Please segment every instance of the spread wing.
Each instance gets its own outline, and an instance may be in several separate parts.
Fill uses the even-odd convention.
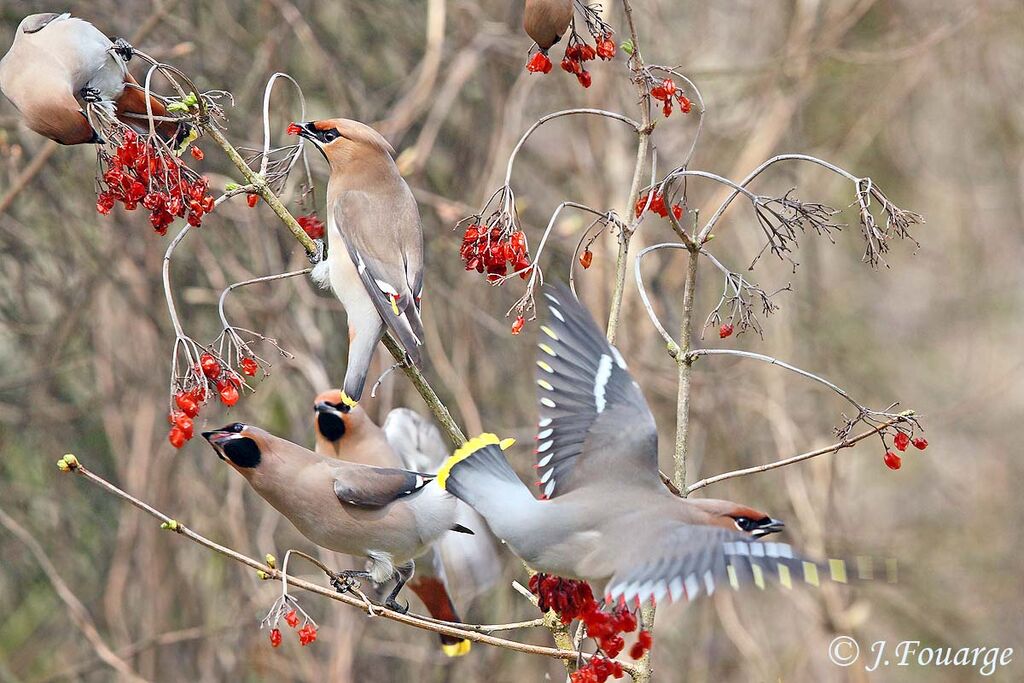
[[[630,542],[643,552],[622,548],[623,564],[610,580],[604,592],[611,601],[662,600],[666,595],[673,601],[694,599],[704,594],[711,595],[720,586],[729,586],[737,590],[748,585],[764,589],[771,582],[787,588],[802,584],[817,586],[828,580],[840,583],[886,577],[891,582],[895,581],[895,561],[888,561],[875,572],[875,563],[868,558],[860,558],[855,564],[838,558],[819,563],[805,558],[786,543],[762,542],[724,528],[679,524],[670,530],[657,532],[657,542],[641,531]],[[661,548],[661,552],[651,555],[651,547]],[[643,557],[640,563],[631,560]]]
[[[382,468],[346,463],[333,468],[334,480],[333,486],[335,494],[341,503],[366,508],[382,508],[399,499],[416,493],[435,478],[430,475],[394,468]]]
[[[423,285],[422,236],[418,212],[410,193],[407,201],[385,202],[381,196],[351,190],[343,194],[334,209],[336,223],[362,283],[387,327],[398,340],[415,364],[419,365],[421,360],[420,348],[424,336],[420,313],[420,300]]]
[[[630,374],[620,352],[609,343],[588,312],[566,286],[545,289],[544,295],[548,302],[548,324],[542,325],[537,360],[536,381],[538,386],[539,416],[536,453],[539,482],[543,496],[549,498],[585,485],[591,478],[638,480],[653,486],[661,486],[657,471],[657,434],[655,422],[639,387]]]

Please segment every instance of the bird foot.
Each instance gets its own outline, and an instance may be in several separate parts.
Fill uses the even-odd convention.
[[[123,58],[126,62],[131,60],[135,53],[133,46],[128,41],[123,38],[117,38],[114,42],[113,48],[112,48],[115,53]]]
[[[80,90],[80,93],[82,100],[88,103],[100,103],[103,99],[99,91],[94,88],[86,86]]]
[[[312,239],[317,250],[312,254],[306,254],[311,265],[316,265],[326,260],[327,256],[326,247],[326,242],[322,239]]]
[[[339,593],[345,593],[357,591],[361,588],[360,579],[366,579],[370,578],[369,572],[354,570],[347,570],[332,575],[330,583]]]
[[[409,610],[409,604],[407,603],[403,605],[393,598],[389,598],[385,603],[385,607],[393,611],[397,612],[401,614],[406,614]]]

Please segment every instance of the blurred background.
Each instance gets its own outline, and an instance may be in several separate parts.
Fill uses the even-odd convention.
[[[922,413],[930,448],[905,454],[902,470],[887,470],[877,437],[833,456],[707,487],[700,494],[743,501],[787,521],[786,540],[823,552],[898,557],[904,568],[901,583],[839,591],[747,592],[659,610],[653,663],[656,681],[974,680],[977,670],[946,668],[839,669],[828,661],[827,645],[836,634],[851,634],[863,644],[911,639],[935,646],[1021,646],[1024,635],[1020,418],[1024,405],[1022,257],[1024,10],[1018,2],[635,0],[635,16],[646,61],[680,66],[702,90],[708,114],[692,166],[738,179],[772,154],[804,151],[879,182],[894,202],[927,217],[914,233],[922,246],[898,242],[877,270],[864,264],[854,211],[834,244],[807,234],[791,266],[767,255],[748,277],[769,291],[792,284],[764,332],[719,340],[713,329],[699,345],[759,350],[829,378],[874,409],[896,402]],[[316,645],[271,648],[258,622],[280,591],[247,569],[160,529],[156,521],[78,478],[58,476],[55,459],[72,450],[93,470],[209,537],[255,557],[310,545],[197,438],[177,452],[166,442],[166,396],[172,336],[160,285],[161,258],[169,240],[154,235],[143,212],[95,213],[95,153],[87,146],[51,150],[1,101],[0,120],[0,681],[108,680],[117,677],[83,633],[84,623],[140,677],[153,680],[560,680],[565,672],[556,661],[480,646],[456,661],[442,657],[434,637],[306,594],[297,596],[322,626]],[[429,380],[462,425],[531,440],[536,413],[532,383],[535,323],[513,337],[504,313],[523,291],[518,278],[497,289],[461,267],[455,221],[474,212],[501,183],[508,154],[522,132],[545,112],[591,105],[639,115],[623,59],[595,64],[589,91],[558,69],[545,76],[526,74],[521,2],[443,0],[95,1],[52,3],[6,0],[0,6],[0,50],[6,50],[23,15],[68,9],[113,36],[144,34],[138,46],[190,73],[200,87],[232,91],[226,135],[239,146],[259,146],[263,84],[278,69],[301,82],[313,118],[341,115],[373,123],[393,142],[421,205],[428,261],[425,307]],[[772,367],[732,358],[704,358],[695,365],[691,480],[827,445],[848,406],[819,386]],[[206,407],[195,431],[241,419],[310,445],[312,397],[342,378],[347,336],[340,304],[302,278],[238,290],[227,302],[234,323],[273,336],[295,359],[257,348],[276,364],[235,408]],[[512,181],[527,234],[535,246],[552,210],[565,198],[624,212],[636,143],[622,124],[591,117],[559,120],[543,127],[522,150]],[[220,207],[176,252],[171,275],[186,332],[205,343],[219,334],[216,298],[232,281],[304,267],[304,254],[263,203],[250,210],[239,198]],[[630,274],[618,343],[659,419],[663,469],[670,470],[676,395],[676,368],[644,312]],[[754,187],[764,195],[798,187],[800,197],[845,208],[854,198],[850,184],[809,165],[779,165]],[[667,329],[679,329],[683,252],[663,250],[644,261],[646,281]],[[743,271],[762,245],[749,204],[734,203],[710,247],[732,269]],[[478,624],[534,618],[537,610],[508,586],[525,573],[510,555],[504,579],[464,614]],[[599,319],[607,317],[617,240],[607,234],[595,242],[593,267],[576,273],[578,290]],[[677,113],[654,131],[661,173],[675,167],[690,146],[697,118]],[[548,279],[564,279],[584,219],[566,213],[543,260]],[[380,419],[395,405],[426,411],[404,375],[392,373],[365,407]],[[194,164],[219,189],[240,178],[213,143],[199,140],[207,159]],[[721,295],[722,276],[703,262],[698,279],[697,314],[702,321]],[[273,100],[275,136],[299,113],[293,95],[282,87]],[[633,247],[675,240],[667,221],[644,220]],[[707,215],[723,197],[718,187],[691,184],[691,204]],[[621,39],[628,34],[619,1],[606,0],[606,15]],[[312,154],[321,213],[326,164]],[[526,445],[510,452],[525,477],[532,460]],[[1024,663],[1016,661],[993,679],[1022,680]],[[512,636],[549,645],[545,630]],[[391,364],[382,348],[371,379]]]

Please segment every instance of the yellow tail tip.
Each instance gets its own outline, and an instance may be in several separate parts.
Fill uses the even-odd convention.
[[[515,439],[509,438],[502,440],[492,433],[485,433],[470,439],[461,446],[443,463],[436,476],[436,480],[439,486],[444,490],[451,471],[454,466],[488,445],[498,445],[502,450],[506,450],[515,443]]]
[[[468,640],[463,640],[454,644],[443,644],[442,649],[445,655],[449,657],[458,657],[466,655],[470,652],[472,643]]]

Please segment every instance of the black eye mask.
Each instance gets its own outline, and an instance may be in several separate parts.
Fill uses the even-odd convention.
[[[261,455],[259,447],[251,438],[245,437],[240,438],[233,438],[224,442],[221,447],[225,455],[237,466],[243,468],[256,468],[260,463],[261,459]]]
[[[322,435],[329,441],[333,443],[338,441],[344,436],[346,429],[344,421],[339,415],[328,412],[321,412],[317,414],[317,421],[318,427]]]

